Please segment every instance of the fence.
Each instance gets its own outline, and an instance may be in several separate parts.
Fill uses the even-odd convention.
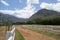
[[[12,30],[11,31],[7,31],[6,36],[6,40],[14,40],[15,36],[15,26],[12,26]]]

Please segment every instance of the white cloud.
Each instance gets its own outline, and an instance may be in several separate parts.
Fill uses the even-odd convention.
[[[16,15],[19,17],[28,18],[34,14],[35,12],[35,8],[32,4],[32,1],[31,0],[27,0],[27,6],[21,10],[16,10],[15,12],[20,15]],[[36,1],[35,0],[35,2],[36,2]]]
[[[60,12],[60,3],[57,3],[53,5],[53,10],[55,10]]]
[[[35,13],[35,9],[36,9],[32,4],[32,3],[37,4],[40,2],[36,0],[27,0],[28,4],[27,2],[27,6],[20,10],[20,9],[15,8],[15,10],[0,10],[0,12],[7,14],[13,15],[20,18],[28,18],[34,14]]]
[[[51,9],[52,5],[52,4],[45,3],[41,3],[40,7],[44,9]]]
[[[21,10],[17,10],[16,8],[15,13],[17,14],[19,14],[15,16],[23,18],[28,18],[34,14],[35,12],[35,7],[33,5],[29,4],[26,4],[28,5]]]
[[[43,9],[51,9],[57,11],[59,11],[60,13],[60,3],[52,3],[54,4],[44,3],[44,2],[40,4],[40,7]]]
[[[18,10],[14,11],[18,14],[17,16],[25,18],[29,18],[33,13],[34,15],[34,11],[30,9],[21,9],[23,10]]]
[[[57,0],[57,2],[60,2],[60,0]]]
[[[27,4],[39,4],[39,0],[27,0]]]
[[[4,13],[5,14],[10,14],[11,15],[15,13],[14,10],[0,10],[0,12]]]
[[[31,3],[38,4],[39,4],[39,0],[30,0],[33,2]]]
[[[7,6],[9,6],[9,4],[3,0],[1,0],[1,4],[2,3]]]
[[[35,7],[30,5],[26,6],[24,9],[20,10],[17,9],[13,10],[0,10],[0,12],[11,15],[13,15],[20,18],[28,18],[34,14],[35,12]]]

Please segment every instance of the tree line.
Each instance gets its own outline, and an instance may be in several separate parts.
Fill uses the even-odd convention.
[[[60,17],[50,17],[52,18],[41,19],[37,19],[29,20],[25,22],[17,22],[14,24],[36,24],[47,25],[60,25]]]

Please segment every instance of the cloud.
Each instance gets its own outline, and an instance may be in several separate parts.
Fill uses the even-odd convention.
[[[21,10],[16,10],[15,12],[20,15],[16,15],[19,17],[28,18],[33,15],[36,11],[35,10],[36,8],[31,4],[35,3],[33,4],[38,4],[40,2],[37,0],[27,0],[27,6],[25,7]]]
[[[60,2],[60,0],[57,0],[57,2]]]
[[[27,0],[27,4],[25,8],[24,6],[24,8],[20,10],[20,9],[15,8],[15,10],[0,10],[0,12],[11,15],[15,16],[19,18],[28,18],[33,15],[36,11],[35,12],[36,7],[35,7],[31,4],[38,4],[40,2],[37,0]]]
[[[30,5],[26,6],[24,9],[20,10],[17,9],[13,10],[0,10],[0,12],[11,15],[15,16],[19,18],[28,18],[34,14],[35,12],[35,7]]]
[[[35,9],[37,9],[32,5],[32,1],[31,0],[27,0],[27,6],[25,7],[21,10],[17,10],[15,11],[17,15],[18,14],[17,16],[16,14],[17,17],[28,18],[34,14],[35,13]],[[35,0],[35,2],[36,2],[36,1]]]
[[[31,0],[31,2],[35,4],[39,4],[39,0]]]
[[[1,4],[2,3],[7,6],[9,6],[9,4],[3,0],[1,0]]]
[[[35,8],[28,6],[23,9],[21,10],[15,10],[15,12],[17,15],[15,16],[23,18],[28,18],[33,15],[35,11],[34,12]]]
[[[60,3],[57,3],[53,5],[53,10],[55,10],[60,12]]]
[[[17,15],[15,16],[23,18],[28,18],[34,14],[35,13],[35,9],[37,9],[31,4],[33,3],[28,3],[26,7],[25,7],[21,10],[16,9],[15,12]],[[27,0],[27,1],[28,1],[29,0]]]
[[[27,4],[39,4],[39,0],[27,0]]]
[[[44,2],[40,4],[40,7],[43,9],[49,9],[53,10],[58,11],[60,12],[60,3],[51,3],[53,4],[45,3]]]
[[[13,10],[0,10],[0,12],[6,14],[10,14],[11,15],[15,13],[15,11]]]
[[[53,4],[43,3],[45,2],[41,3],[40,7],[44,9],[51,9],[52,5]]]

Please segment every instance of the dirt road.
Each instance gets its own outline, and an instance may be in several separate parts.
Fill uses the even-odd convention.
[[[15,28],[20,31],[18,32],[22,32],[20,33],[24,36],[25,40],[55,40],[55,39],[44,35],[34,32],[30,30],[24,29],[22,27],[18,26]]]

